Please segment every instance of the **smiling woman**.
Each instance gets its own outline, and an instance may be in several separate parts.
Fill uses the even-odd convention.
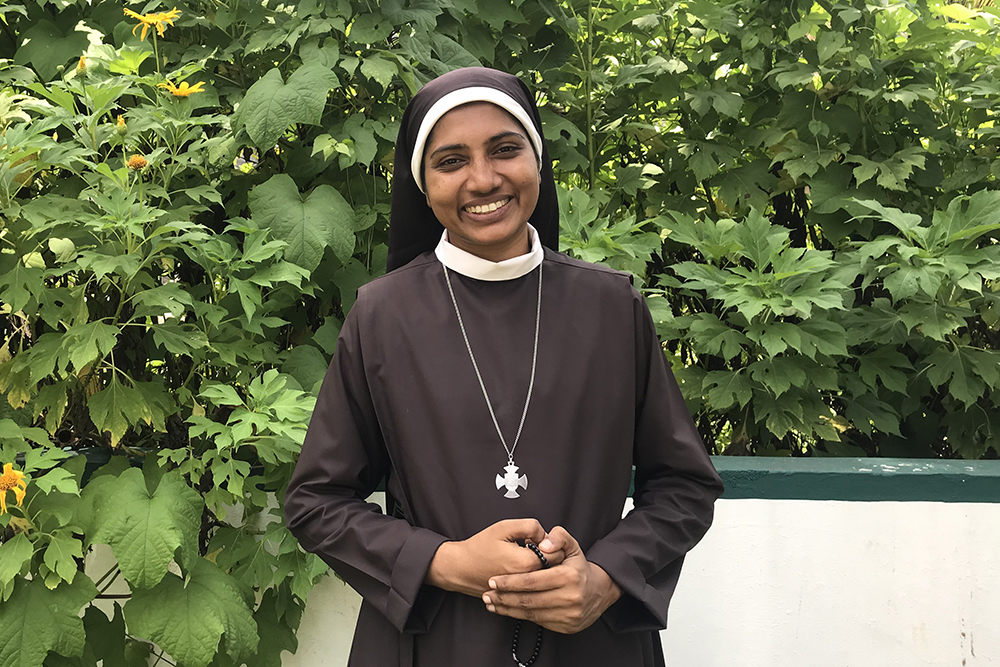
[[[447,230],[450,243],[474,255],[495,262],[525,254],[530,250],[527,222],[538,201],[540,178],[538,163],[524,128],[510,113],[490,103],[476,102],[449,111],[435,125],[426,145],[423,171],[428,204],[443,227]]]
[[[707,530],[721,486],[663,356],[645,302],[623,274],[557,253],[559,217],[551,166],[532,96],[514,76],[474,67],[439,77],[418,92],[403,117],[396,151],[388,274],[363,287],[343,326],[286,499],[287,523],[304,547],[318,554],[364,597],[351,652],[351,667],[415,665],[498,667],[605,665],[651,667],[664,664],[659,636],[684,555]],[[388,517],[365,500],[385,478]],[[621,519],[635,465],[635,511]]]

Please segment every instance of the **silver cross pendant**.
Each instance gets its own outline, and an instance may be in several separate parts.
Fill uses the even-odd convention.
[[[505,472],[504,476],[496,475],[496,489],[506,488],[505,498],[518,498],[519,495],[517,491],[518,487],[527,490],[527,475],[518,475],[518,467],[512,463],[504,467]]]

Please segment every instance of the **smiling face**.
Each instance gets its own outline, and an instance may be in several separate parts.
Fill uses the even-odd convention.
[[[437,122],[426,144],[423,169],[427,201],[438,220],[448,231],[448,241],[461,249],[494,262],[518,256],[529,251],[527,223],[538,201],[540,180],[538,164],[525,130],[510,114],[493,104],[480,102],[468,104],[452,109]]]

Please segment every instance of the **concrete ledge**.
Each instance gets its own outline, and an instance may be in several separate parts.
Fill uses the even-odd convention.
[[[1000,503],[1000,460],[967,461],[962,460],[856,458],[711,457],[725,484],[724,499],[765,499],[863,501],[914,501]]]

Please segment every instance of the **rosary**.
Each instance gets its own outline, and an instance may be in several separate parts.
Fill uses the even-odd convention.
[[[530,667],[535,661],[540,651],[542,640],[543,628],[538,626],[534,648],[531,656],[526,662],[522,662],[518,656],[518,644],[522,621],[518,619],[515,625],[512,644],[512,656],[515,663],[520,667]],[[525,546],[533,551],[533,553],[541,560],[542,569],[548,569],[549,563],[538,547],[533,543],[526,541]]]

